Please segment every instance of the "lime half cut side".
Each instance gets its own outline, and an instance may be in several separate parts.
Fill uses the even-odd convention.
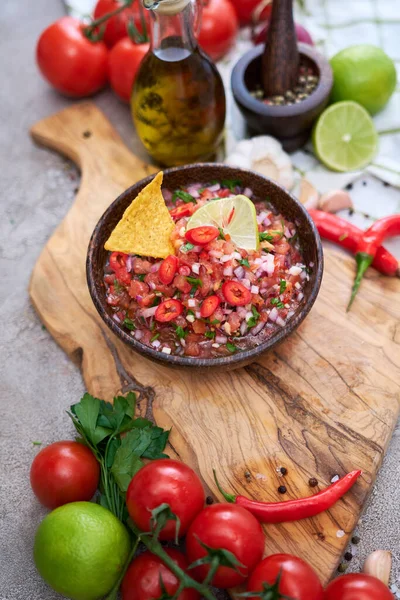
[[[210,201],[195,212],[187,223],[187,230],[206,225],[212,225],[222,229],[225,234],[229,234],[233,242],[240,248],[247,250],[257,250],[259,246],[259,237],[255,206],[249,198],[243,195],[231,197],[225,198]]]
[[[371,162],[376,153],[378,144],[378,136],[373,122],[367,111],[358,103],[350,101],[343,101],[334,104],[327,108],[320,116],[313,131],[313,143],[315,152],[320,161],[331,170],[342,172],[358,170],[364,167]]]

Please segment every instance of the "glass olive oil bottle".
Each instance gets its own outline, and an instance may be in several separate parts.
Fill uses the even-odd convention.
[[[226,105],[222,80],[214,64],[199,48],[194,33],[194,24],[197,8],[194,0],[144,0],[144,6],[152,10],[151,39],[151,49],[144,58],[136,78],[131,99],[132,114],[138,135],[149,153],[156,161],[165,166],[174,166],[207,159],[213,156],[221,139],[224,126]]]

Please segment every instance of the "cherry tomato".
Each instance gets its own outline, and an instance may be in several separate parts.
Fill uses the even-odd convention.
[[[229,588],[243,583],[250,573],[261,559],[263,554],[265,541],[262,529],[256,518],[245,509],[235,504],[222,503],[209,506],[199,513],[189,528],[186,539],[186,549],[189,562],[192,563],[208,554],[200,542],[214,549],[225,549],[232,553],[243,566],[236,569],[224,566],[218,568],[211,584],[219,588]],[[191,569],[193,576],[201,582],[205,579],[210,568],[207,564]]]
[[[191,203],[189,204],[184,204],[180,206],[174,208],[170,210],[170,214],[172,218],[177,220],[186,216],[188,216],[192,214],[194,209],[194,205]]]
[[[109,53],[108,66],[108,76],[111,87],[122,101],[129,102],[136,75],[143,58],[149,50],[149,43],[139,44],[135,44],[129,37],[125,37],[117,42]]]
[[[142,531],[151,531],[151,511],[166,502],[180,520],[179,535],[184,535],[192,521],[204,506],[205,496],[201,481],[193,470],[185,464],[171,459],[159,459],[151,462],[141,468],[133,478],[127,490],[126,503],[131,518]],[[175,539],[176,527],[176,521],[170,520],[160,532],[160,539],[165,540]]]
[[[166,258],[162,261],[158,274],[159,278],[163,284],[168,285],[172,282],[177,271],[178,265],[178,261],[177,256],[171,255]]]
[[[134,24],[141,34],[143,31],[141,17],[141,9],[147,26],[147,32],[149,29],[150,15],[148,11],[140,7],[141,2],[135,0],[132,4],[117,15],[111,17],[107,20],[103,39],[108,47],[112,47],[121,39],[127,36],[127,26],[129,21],[133,20]],[[94,19],[97,19],[117,9],[123,3],[118,0],[98,0],[94,12]]]
[[[228,281],[223,284],[222,288],[222,292],[226,301],[230,304],[236,306],[243,306],[251,302],[251,294],[250,290],[240,283],[235,281]]]
[[[376,578],[365,574],[349,574],[336,578],[329,584],[325,590],[324,600],[394,600],[394,596],[382,582]]]
[[[217,227],[211,226],[201,226],[188,230],[185,234],[185,238],[191,243],[195,245],[205,245],[214,240],[219,236],[219,231]]]
[[[128,255],[123,253],[117,252],[112,252],[109,259],[109,265],[111,269],[115,272],[122,268],[122,267],[126,267],[126,263],[128,256]]]
[[[201,27],[198,37],[198,42],[205,52],[215,61],[221,59],[231,48],[235,42],[238,29],[238,18],[234,8],[229,0],[203,0],[203,5]]]
[[[81,501],[89,501],[97,490],[100,472],[99,464],[90,449],[82,444],[72,441],[61,441],[52,444],[41,450],[34,459],[30,471],[30,479],[32,490],[42,505],[48,508],[53,509],[70,502]]]
[[[95,93],[105,86],[107,79],[107,65],[108,53],[106,45],[101,41],[95,43],[88,40],[82,32],[83,25],[78,20],[72,17],[63,17],[44,30],[39,39],[36,50],[37,63],[44,78],[58,91],[70,97],[84,97]]]
[[[255,31],[252,39],[255,45],[261,44],[266,42],[268,34],[270,23],[268,20],[267,22]],[[310,34],[301,24],[295,23],[296,34],[298,42],[302,42],[313,46],[314,44]]]
[[[247,591],[262,591],[265,583],[273,585],[281,575],[278,594],[298,600],[323,600],[323,588],[317,575],[313,569],[304,561],[297,557],[285,554],[276,554],[264,558],[256,567],[252,573],[248,582],[247,587]],[[254,596],[251,600],[256,600],[258,596]]]
[[[162,581],[164,587],[164,591],[171,597],[175,597],[174,595],[178,589],[179,585],[179,580],[159,558],[147,551],[142,554],[133,560],[129,567],[123,580],[121,589],[122,595],[122,600],[151,600],[163,597],[163,592],[160,581]],[[186,571],[188,566],[185,556],[176,549],[166,548],[165,551],[181,569]],[[176,600],[198,600],[200,596],[198,592],[192,589],[187,588],[180,593]]]
[[[172,298],[161,303],[157,308],[155,315],[155,319],[160,322],[168,322],[173,320],[180,315],[183,311],[183,306],[181,302]]]
[[[245,25],[251,22],[257,22],[261,20],[268,19],[271,13],[272,7],[272,2],[266,4],[265,0],[231,0],[232,3],[236,10],[241,25]],[[263,9],[261,4],[265,5]]]
[[[210,317],[215,311],[219,305],[220,304],[220,300],[218,296],[214,295],[207,297],[203,302],[201,306],[200,311],[201,317],[206,318]]]

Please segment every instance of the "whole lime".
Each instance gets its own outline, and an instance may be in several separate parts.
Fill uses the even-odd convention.
[[[355,101],[363,106],[373,115],[383,109],[390,98],[396,86],[396,69],[393,61],[381,48],[367,44],[361,44],[348,47],[336,54],[330,61],[333,71],[334,81],[331,98],[333,102],[345,100]]]
[[[41,576],[57,592],[73,600],[97,600],[109,592],[118,579],[130,552],[130,537],[125,527],[111,512],[99,505],[88,502],[74,502],[58,508],[45,517],[37,531],[34,544],[34,561]]]

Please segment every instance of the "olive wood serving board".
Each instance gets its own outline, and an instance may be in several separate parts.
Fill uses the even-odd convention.
[[[328,485],[335,474],[342,475],[356,468],[363,469],[363,475],[353,490],[330,510],[314,518],[292,523],[266,526],[266,553],[289,552],[311,561],[325,583],[332,576],[371,489],[399,414],[400,386],[400,280],[381,276],[370,268],[351,313],[345,311],[354,274],[354,260],[337,249],[325,248],[325,271],[320,295],[310,315],[291,338],[250,366],[231,372],[205,374],[190,370],[173,370],[153,363],[128,349],[104,326],[91,301],[85,279],[85,260],[89,238],[98,219],[120,192],[155,170],[132,154],[100,111],[90,102],[75,105],[37,123],[30,131],[34,140],[69,157],[79,165],[82,175],[80,190],[69,212],[47,243],[34,268],[29,290],[32,301],[44,324],[58,343],[81,368],[88,391],[98,397],[110,400],[118,392],[136,391],[140,398],[140,411],[166,429],[172,427],[170,453],[191,465],[201,476],[208,491],[220,499],[212,478],[212,469],[217,468],[221,484],[228,491],[266,501],[275,501],[306,496]],[[317,478],[320,487],[311,489],[308,482],[311,477]],[[288,488],[284,497],[276,491],[282,483]],[[277,471],[284,465],[289,473],[283,478]]]

